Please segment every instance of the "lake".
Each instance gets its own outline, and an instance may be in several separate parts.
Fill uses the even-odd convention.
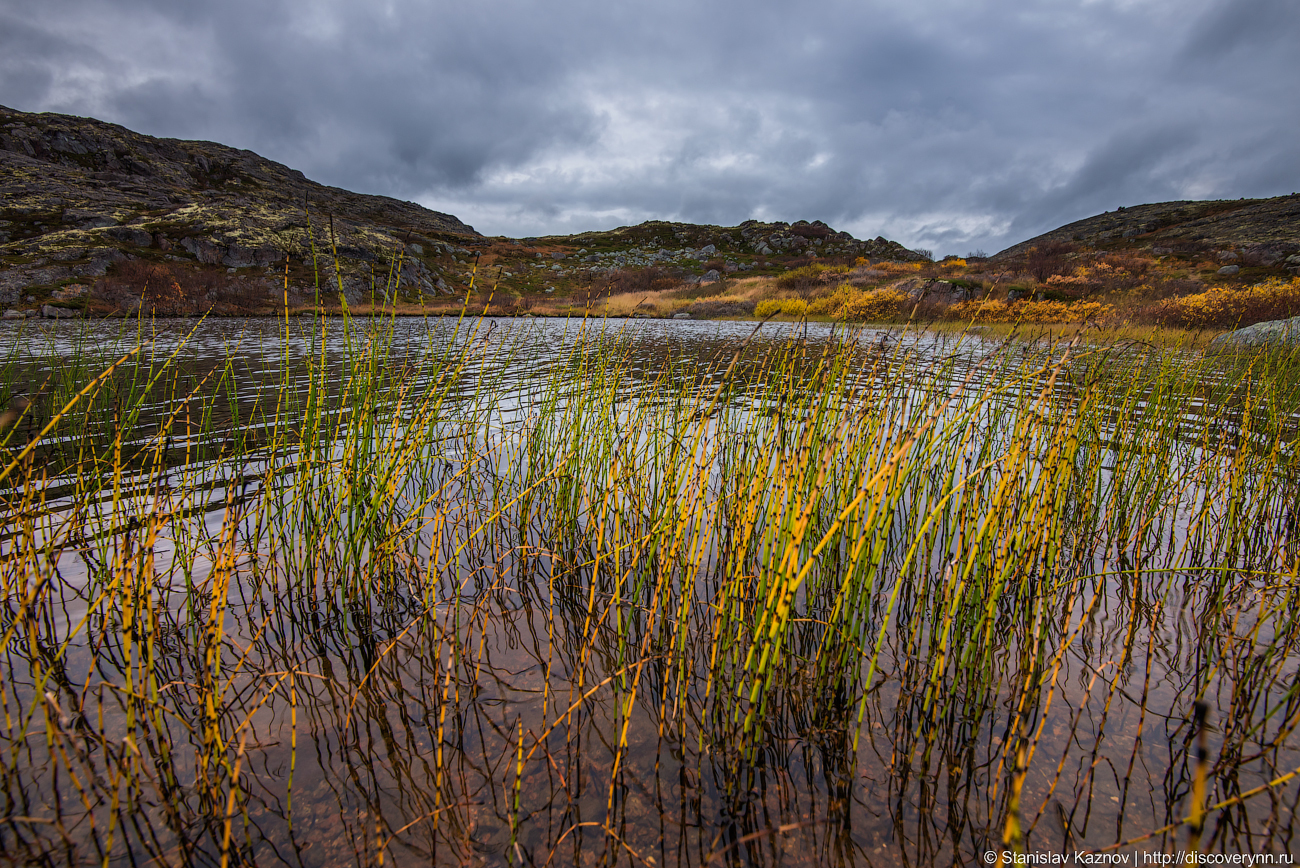
[[[1297,367],[1292,360],[1166,350],[1105,339],[997,343],[971,336],[744,322],[274,319],[5,324],[4,398],[22,411],[5,436],[0,774],[0,848],[15,864],[880,865],[985,864],[985,853],[1166,852],[1289,853],[1296,828],[1300,667],[1297,655]]]

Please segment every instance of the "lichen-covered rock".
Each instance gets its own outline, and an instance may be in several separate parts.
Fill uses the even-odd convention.
[[[1300,315],[1289,319],[1270,321],[1259,323],[1217,336],[1209,346],[1215,349],[1224,349],[1234,346],[1256,346],[1273,344],[1282,345],[1293,345],[1300,344]]]

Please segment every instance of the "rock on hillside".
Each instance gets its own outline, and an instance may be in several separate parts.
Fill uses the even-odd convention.
[[[858,240],[848,232],[835,230],[822,221],[768,222],[748,220],[735,227],[727,227],[652,220],[611,230],[541,238],[525,238],[523,242],[584,248],[585,260],[600,268],[626,265],[641,266],[685,258],[701,261],[727,259],[783,262],[803,257],[866,257],[873,260],[920,261],[928,257],[882,237],[871,240]]]
[[[1162,247],[1180,251],[1240,250],[1253,255],[1263,265],[1274,265],[1300,249],[1300,194],[1273,198],[1205,201],[1180,201],[1124,207],[1069,224],[1011,247],[997,254],[994,258],[1011,257],[1048,243],[1074,243],[1094,247]]]
[[[43,301],[52,291],[102,278],[112,264],[139,258],[175,269],[231,270],[245,282],[273,284],[266,271],[282,272],[286,258],[304,270],[311,261],[311,242],[331,262],[331,216],[345,294],[358,298],[372,286],[372,273],[386,272],[395,252],[414,248],[427,256],[467,254],[462,245],[477,243],[478,233],[455,217],[387,197],[358,194],[309,181],[299,172],[252,153],[213,143],[154,138],[97,120],[54,114],[32,114],[0,108],[0,302]],[[447,287],[438,277],[436,264],[412,253],[402,278],[427,295]],[[308,202],[314,235],[309,235]]]

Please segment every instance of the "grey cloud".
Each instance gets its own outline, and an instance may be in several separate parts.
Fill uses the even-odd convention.
[[[93,114],[152,134],[209,138],[256,150],[324,182],[421,201],[495,234],[567,232],[650,218],[732,223],[751,217],[821,220],[947,252],[995,249],[1100,210],[1162,198],[1291,193],[1300,138],[1294,90],[1299,63],[1284,52],[1238,50],[1278,44],[1275,34],[1295,23],[1285,0],[1094,2],[1082,0],[867,2],[831,0],[802,8],[773,0],[615,4],[593,0],[363,3],[356,0],[233,0],[220,4],[163,0],[0,0],[6,50],[0,62],[0,101],[20,108]],[[1233,56],[1212,70],[1187,58],[1216,52]],[[91,27],[99,50],[77,53]],[[79,92],[69,81],[95,82]]]
[[[1262,48],[1280,47],[1294,52],[1296,38],[1300,33],[1300,15],[1293,0],[1220,0],[1201,17],[1191,32],[1183,52],[1183,60],[1194,63],[1211,58],[1220,58],[1243,51],[1258,51]]]

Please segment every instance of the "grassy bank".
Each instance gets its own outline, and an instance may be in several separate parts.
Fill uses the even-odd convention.
[[[1094,335],[1034,344],[923,336],[884,346],[853,335],[735,340],[703,359],[588,322],[552,350],[526,329],[504,339],[483,321],[439,324],[419,351],[395,347],[392,320],[376,319],[336,332],[323,318],[301,333],[286,319],[283,363],[244,395],[237,356],[200,372],[186,368],[184,348],[133,347],[109,368],[87,342],[4,434],[3,630],[0,843],[12,859],[34,863],[547,864],[954,864],[992,848],[1200,847],[1221,852],[1284,852],[1292,839],[1300,715],[1295,518],[1300,479],[1294,447],[1300,364],[1281,355],[1213,356]]]

